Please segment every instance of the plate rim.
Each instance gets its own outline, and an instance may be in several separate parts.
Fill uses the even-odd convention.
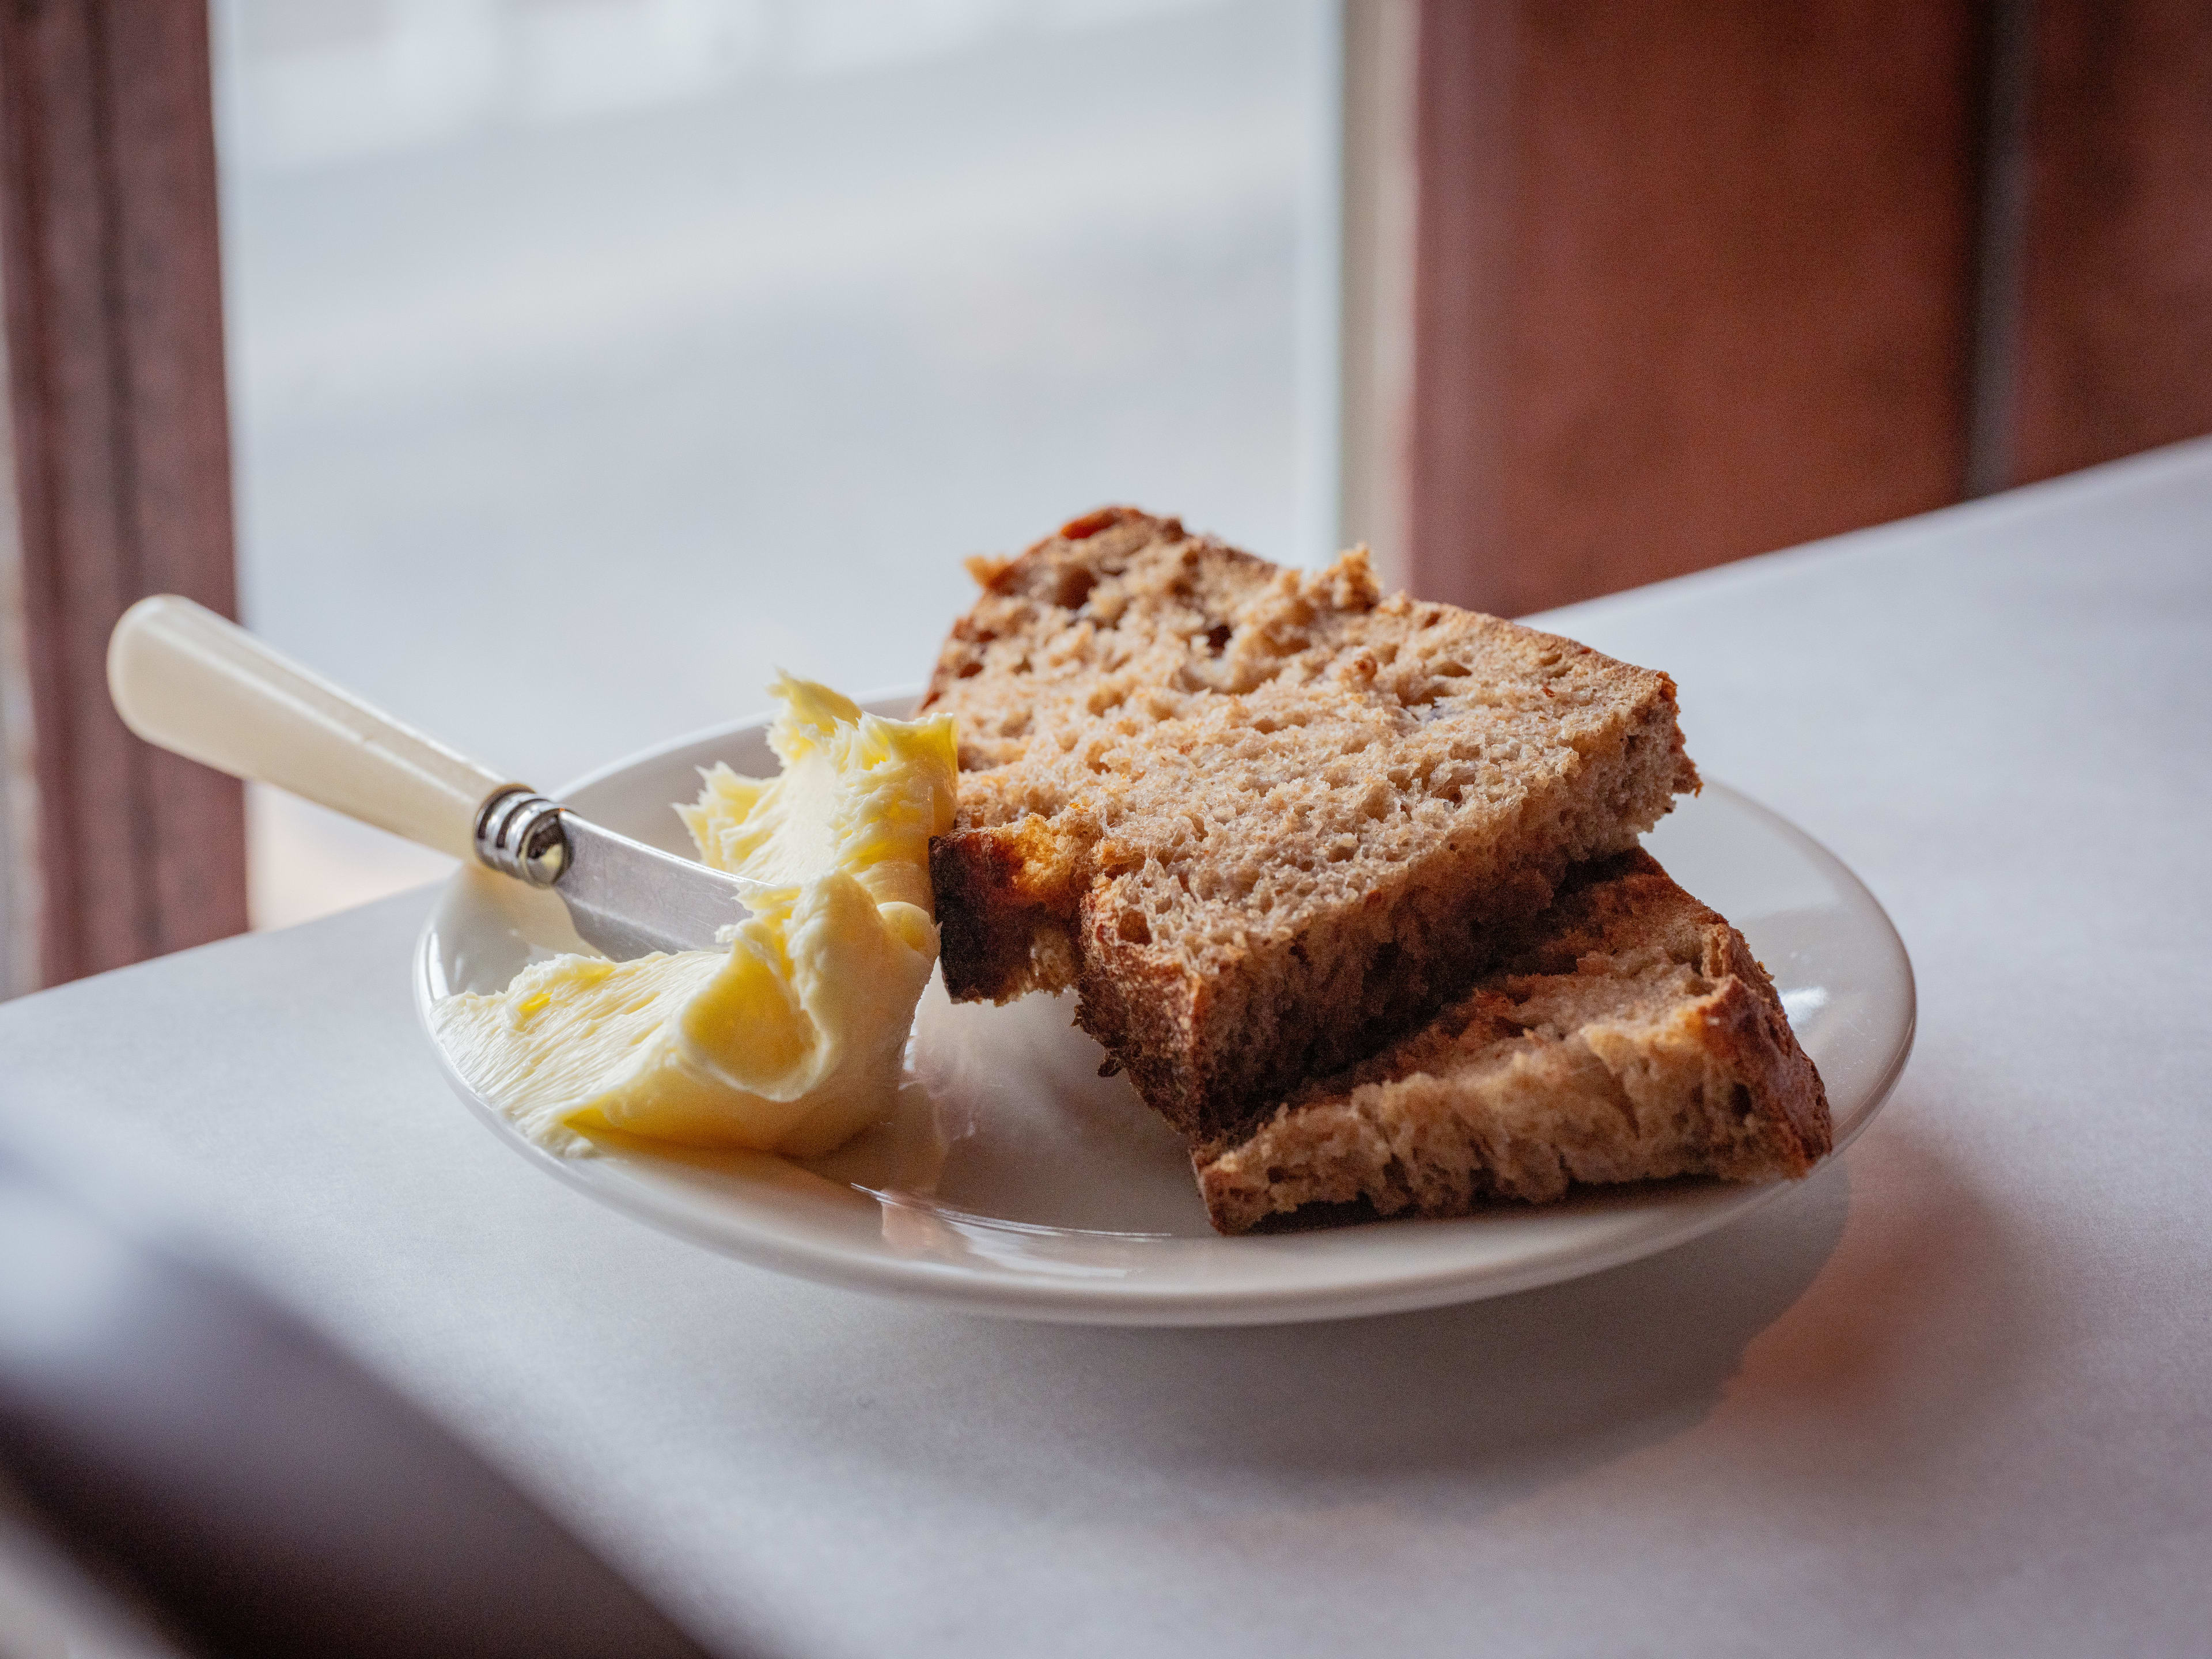
[[[1116,1280],[1058,1280],[981,1274],[953,1262],[857,1251],[791,1235],[743,1215],[732,1236],[692,1229],[632,1188],[592,1179],[576,1159],[562,1158],[532,1142],[463,1079],[435,1034],[434,960],[441,918],[457,888],[474,874],[465,866],[445,881],[414,943],[410,976],[417,1022],[448,1087],[497,1139],[574,1191],[668,1236],[730,1260],[818,1283],[900,1298],[921,1298],[963,1311],[1052,1322],[1147,1327],[1261,1325],[1384,1315],[1511,1295],[1607,1271],[1686,1244],[1801,1188],[1802,1182],[1676,1188],[1662,1212],[1678,1224],[1504,1266],[1443,1261],[1319,1286],[1288,1283],[1256,1287],[1179,1286]],[[1833,1146],[1808,1181],[1839,1160],[1888,1103],[1917,1042],[1917,987],[1909,953],[1888,911],[1855,872],[1821,842],[1774,809],[1734,786],[1708,777],[1700,788],[1723,796],[1809,854],[1859,895],[1875,919],[1898,973],[1903,1012],[1901,1029],[1862,1109],[1838,1129]],[[694,747],[761,728],[766,714],[719,723],[663,741],[582,775],[556,793],[558,800]],[[902,685],[854,700],[877,713],[887,703],[910,708],[921,692]],[[1330,1234],[1291,1234],[1251,1241],[1261,1248],[1299,1248],[1298,1241]],[[1401,1218],[1393,1227],[1449,1227],[1470,1218]],[[1686,1215],[1685,1196],[1705,1200]]]

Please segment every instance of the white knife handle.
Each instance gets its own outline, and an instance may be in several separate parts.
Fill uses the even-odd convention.
[[[180,596],[159,595],[139,601],[121,617],[111,636],[106,668],[112,702],[127,726],[149,742],[241,779],[265,782],[440,852],[471,860],[478,811],[494,793],[516,786],[273,652],[239,626]]]

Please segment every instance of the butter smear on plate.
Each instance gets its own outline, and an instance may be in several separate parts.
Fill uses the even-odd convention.
[[[727,951],[656,954],[626,963],[567,955],[528,966],[503,993],[450,996],[434,1010],[435,1034],[465,1079],[539,1145],[564,1154],[590,1151],[590,1133],[606,1129],[696,1146],[737,1147],[811,1157],[833,1149],[889,1110],[899,1085],[908,1030],[939,951],[928,866],[928,841],[952,826],[957,763],[953,720],[945,715],[909,723],[872,715],[829,688],[783,677],[772,690],[780,706],[768,735],[783,770],[775,780],[745,779],[720,764],[706,773],[697,804],[678,808],[703,862],[745,880],[750,915],[726,932]]]

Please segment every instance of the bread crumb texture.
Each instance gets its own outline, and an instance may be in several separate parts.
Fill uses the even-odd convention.
[[[1226,1233],[1306,1215],[1333,1222],[1367,1214],[1460,1215],[1491,1200],[1554,1200],[1576,1183],[1615,1183],[1699,1174],[1743,1182],[1802,1176],[1832,1144],[1828,1105],[1819,1075],[1793,1035],[1771,981],[1735,929],[1674,884],[1640,850],[1575,871],[1551,909],[1522,929],[1509,960],[1426,1025],[1340,1075],[1307,1084],[1245,1139],[1199,1146],[1193,1159],[1213,1224]]]
[[[1248,1122],[1299,1079],[1347,1064],[1432,1012],[1495,957],[1498,930],[1543,909],[1568,864],[1626,849],[1697,781],[1677,728],[1673,682],[1556,636],[1451,606],[1380,594],[1364,549],[1318,572],[1282,568],[1133,508],[1108,508],[1076,521],[1011,560],[970,562],[983,592],[945,641],[921,707],[957,716],[961,738],[958,820],[932,854],[947,985],[956,998],[1005,1000],[1032,989],[1076,988],[1080,1020],[1127,1070],[1147,1100],[1188,1133],[1216,1135]]]

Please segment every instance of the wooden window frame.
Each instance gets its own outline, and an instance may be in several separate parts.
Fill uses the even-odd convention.
[[[106,639],[124,609],[148,592],[177,592],[230,615],[236,604],[208,17],[203,0],[21,0],[0,9],[0,281],[5,290],[21,684],[28,690],[32,763],[12,793],[32,794],[35,859],[15,858],[34,884],[38,979],[48,985],[242,931],[246,923],[243,795],[237,782],[144,745],[125,731],[107,700]]]
[[[1792,7],[1722,6],[1679,0],[1629,8],[1595,0],[1346,0],[1346,110],[1393,130],[1347,137],[1341,535],[1375,544],[1388,574],[1427,595],[1517,615],[1925,509],[2212,431],[2212,10],[2191,0],[1810,0]]]

